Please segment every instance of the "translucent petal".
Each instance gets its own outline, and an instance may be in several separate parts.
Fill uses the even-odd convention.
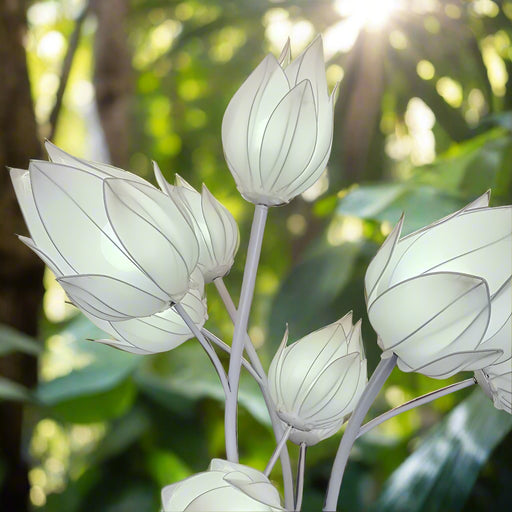
[[[73,300],[78,299],[91,305],[99,312],[105,311],[105,315],[97,314],[95,315],[110,321],[112,316],[127,317],[144,317],[165,309],[168,303],[165,299],[153,295],[126,282],[104,275],[89,275],[62,276],[56,279],[71,296]]]
[[[512,260],[509,256],[512,251],[512,206],[492,208],[474,209],[464,212],[448,221],[436,225],[415,240],[397,263],[390,278],[390,286],[418,274],[440,270],[453,271],[481,276],[487,280],[491,293],[495,292],[512,273]]]
[[[259,150],[264,129],[272,112],[281,99],[290,89],[285,75],[275,57],[268,54],[240,87],[231,100],[224,114],[222,125],[222,141],[227,163],[240,189],[250,191],[253,187],[253,174],[259,172]]]
[[[108,275],[126,281],[151,293],[155,293],[158,289],[136,265],[127,254],[110,227],[103,203],[103,180],[90,173],[59,164],[44,162],[32,162],[30,166],[30,175],[36,208],[43,224],[54,247],[74,273],[81,274],[94,273]],[[55,261],[53,255],[49,253],[50,257]]]
[[[165,179],[157,163],[158,162],[153,161],[153,167],[155,178],[162,192],[170,196],[170,191],[172,190],[173,186],[168,183]]]
[[[301,171],[297,173],[294,181],[287,186],[278,189],[279,192],[287,195],[290,199],[303,192],[313,185],[322,175],[329,159],[331,150],[333,133],[333,119],[335,95],[336,91],[335,89],[327,101],[327,108],[321,110],[317,115],[316,143],[313,153],[307,166]]]
[[[398,222],[381,246],[377,253],[371,261],[367,268],[365,276],[365,293],[368,306],[373,302],[374,296],[374,291],[385,270],[389,263],[396,245],[399,239],[404,220],[404,214],[402,214]]]
[[[398,366],[401,371],[408,372],[414,371],[423,374],[432,378],[443,379],[448,378],[463,370],[477,369],[482,368],[496,360],[501,356],[499,352],[492,350],[480,350],[474,351],[458,352],[447,355],[439,359],[419,367],[412,367],[408,365],[402,360],[398,358]]]
[[[120,343],[119,341],[110,339],[97,339],[93,341],[95,342],[110,346],[114,348],[135,354],[144,355],[151,354],[152,352],[129,345],[124,343]]]
[[[303,400],[299,414],[306,419],[314,423],[341,416],[347,415],[350,411],[345,411],[346,406],[352,401],[358,385],[360,369],[360,364],[358,354],[351,354],[337,360],[329,365],[321,374],[313,386],[303,394]]]
[[[263,481],[249,482],[243,480],[232,478],[228,475],[225,475],[224,480],[253,500],[258,503],[265,506],[262,510],[268,511],[271,510],[283,510],[280,505],[280,499],[279,494],[276,488],[268,482]],[[267,507],[273,507],[271,509]]]
[[[491,296],[491,314],[489,324],[485,336],[485,340],[493,337],[503,326],[508,321],[510,321],[510,317],[512,313],[512,277],[510,277],[501,287],[496,293]],[[509,343],[509,350],[512,343]]]
[[[174,308],[169,308],[164,311],[144,318],[137,318],[110,324],[118,337],[133,345],[153,353],[161,352],[173,349],[194,336]],[[198,296],[197,291],[186,295],[181,303],[199,329],[203,326],[207,316],[205,302]]]
[[[420,276],[401,283],[383,293],[372,303],[368,310],[369,318],[374,328],[379,335],[386,350],[393,351],[411,367],[419,366],[453,343],[459,336],[458,347],[462,344],[468,351],[477,347],[487,327],[489,316],[489,296],[485,281],[476,277],[450,273],[441,273]]]
[[[317,36],[300,55],[296,58],[284,69],[291,86],[295,85],[306,79],[311,81],[315,101],[318,111],[322,108],[327,106],[328,92],[327,87],[322,40],[321,36]]]
[[[101,178],[114,177],[133,181],[137,181],[141,183],[147,183],[146,181],[135,174],[126,171],[108,164],[90,161],[71,155],[47,140],[45,143],[45,147],[51,161],[55,163],[62,164],[81,170],[86,171]]]
[[[134,184],[120,180],[107,179],[104,186],[105,206],[113,229],[125,248],[137,262],[148,276],[175,301],[179,301],[188,290],[190,274],[197,263],[198,251],[197,242],[192,230],[170,198],[150,186]]]
[[[313,96],[310,81],[304,80],[292,89],[281,101],[272,114],[265,129],[259,156],[260,184],[263,189],[268,190],[270,196],[274,189],[289,185],[308,164],[312,156],[316,143],[316,130],[311,131],[316,124],[316,116]]]
[[[235,255],[238,249],[239,243],[239,234],[238,225],[229,211],[211,194],[204,184],[201,199],[201,204],[207,232],[204,237],[205,240],[209,239],[211,250],[207,253],[214,255],[210,264],[202,263],[207,275],[207,280],[212,280],[217,277],[221,277],[227,273],[233,264]]]
[[[72,272],[72,268],[61,255],[51,240],[41,220],[34,201],[29,171],[15,168],[9,170],[11,178],[18,202],[34,243],[33,247],[29,245],[34,251],[36,246],[52,261],[55,268],[59,268],[64,273]]]
[[[28,247],[46,264],[56,277],[62,275],[62,273],[53,260],[45,253],[37,247],[32,239],[27,237],[19,236],[18,235],[18,239]]]

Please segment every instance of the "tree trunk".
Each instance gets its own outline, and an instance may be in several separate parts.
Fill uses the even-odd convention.
[[[0,323],[8,324],[34,337],[37,332],[37,319],[43,292],[42,285],[43,265],[37,257],[16,239],[15,233],[27,233],[5,166],[27,168],[30,158],[41,157],[41,150],[30,92],[23,41],[26,28],[25,10],[26,6],[24,0],[0,0],[0,209],[1,213],[0,228]],[[3,512],[28,512],[29,485],[27,475],[27,463],[22,454],[22,428],[23,408],[21,404],[13,402],[0,402],[0,459],[6,466],[6,474],[0,488],[0,504]],[[18,382],[28,387],[34,386],[37,381],[37,362],[35,358],[14,352],[0,359],[0,375]]]
[[[95,67],[94,80],[98,110],[112,164],[124,168],[128,167],[130,140],[130,113],[132,88],[131,57],[128,45],[125,27],[127,15],[129,9],[127,0],[93,0],[91,7],[97,18],[98,22],[95,40]]]

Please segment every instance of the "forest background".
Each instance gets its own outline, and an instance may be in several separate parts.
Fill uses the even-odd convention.
[[[512,203],[512,2],[485,0],[334,0],[198,0],[184,1],[166,0],[0,0],[0,166],[27,167],[30,158],[46,158],[41,143],[47,137],[72,154],[115,164],[154,182],[151,160],[156,160],[170,182],[176,171],[197,188],[203,181],[237,218],[242,239],[239,257],[226,281],[234,297],[238,297],[252,209],[238,194],[223,158],[220,136],[221,117],[233,93],[268,51],[278,54],[289,36],[294,57],[319,33],[323,34],[329,87],[342,80],[336,110],[333,149],[328,171],[316,185],[286,207],[272,209],[265,238],[249,332],[267,365],[279,344],[288,321],[292,340],[335,320],[353,308],[355,318],[363,317],[363,335],[371,372],[381,355],[365,312],[363,281],[365,268],[403,210],[407,233],[451,212],[492,188],[492,206]],[[98,330],[66,303],[62,289],[13,234],[27,234],[6,172],[0,171],[0,510],[7,512],[155,511],[159,509],[161,487],[205,469],[211,457],[224,457],[222,393],[208,361],[194,340],[164,355],[134,356],[85,340],[99,336]],[[504,510],[512,500],[512,417],[495,409],[479,389],[470,388],[394,418],[357,442],[342,486],[342,511],[414,512]],[[242,380],[240,422],[241,462],[263,470],[275,445],[258,388],[247,378]],[[308,450],[304,510],[319,510],[340,434]],[[460,375],[441,383],[418,374],[395,372],[371,411],[374,415],[413,397],[464,377]],[[229,341],[233,328],[214,289],[208,290],[209,328]]]

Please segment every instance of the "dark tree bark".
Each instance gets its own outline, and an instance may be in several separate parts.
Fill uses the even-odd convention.
[[[26,28],[25,11],[25,2],[21,0],[0,0],[0,227],[0,323],[8,324],[32,336],[36,335],[38,313],[42,297],[42,280],[43,264],[26,247],[17,240],[15,233],[26,234],[26,229],[5,166],[27,168],[29,159],[41,157],[41,146],[38,139],[27,71],[23,40]],[[0,457],[7,466],[7,473],[0,489],[0,504],[3,512],[23,512],[28,510],[28,499],[29,487],[27,475],[27,464],[22,455],[22,428],[23,408],[21,404],[13,402],[0,402]],[[28,387],[34,386],[37,380],[37,363],[34,358],[15,352],[0,359],[0,375],[18,382]]]
[[[131,57],[128,45],[125,26],[129,7],[127,0],[92,0],[91,7],[97,18],[98,22],[95,40],[95,65],[94,80],[98,110],[112,164],[124,168],[128,167],[130,140],[130,114],[132,87]]]

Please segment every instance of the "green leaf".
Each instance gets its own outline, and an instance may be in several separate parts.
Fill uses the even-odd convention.
[[[290,323],[290,329],[293,336],[303,335],[321,326],[326,322],[337,320],[326,318],[326,309],[339,295],[351,277],[355,262],[360,251],[360,245],[355,243],[346,243],[339,246],[324,246],[295,267],[283,282],[272,304],[269,325],[269,337],[265,346],[273,354],[281,340],[285,329],[286,323]]]
[[[210,361],[197,341],[191,340],[168,353],[160,355],[156,363],[159,368],[151,367],[152,361],[137,372],[135,378],[140,390],[171,410],[185,416],[190,412],[195,401],[204,398],[211,398],[223,402],[224,394],[216,373]],[[239,393],[239,403],[249,411],[254,418],[264,424],[270,423],[264,402],[257,385],[251,377],[242,370]]]
[[[467,201],[459,196],[440,190],[432,186],[398,183],[394,184],[388,184],[366,185],[355,188],[340,201],[337,211],[339,214],[356,216],[360,218],[395,224],[399,219],[401,214],[405,211],[405,220],[402,232],[404,235],[424,226],[463,207]]]
[[[456,512],[461,509],[467,499],[482,467],[492,451],[512,428],[512,416],[502,411],[495,409],[492,403],[478,388],[461,403],[431,431],[416,450],[391,476],[373,510],[377,512],[432,512],[442,510]]]
[[[35,339],[5,324],[0,324],[0,356],[2,356],[12,352],[18,351],[37,356],[42,352],[42,347]]]
[[[97,329],[82,315],[68,325],[62,334],[75,340],[68,345],[77,357],[87,361],[86,365],[60,377],[39,384],[36,391],[36,397],[42,404],[52,408],[53,412],[63,419],[69,421],[83,423],[102,421],[120,416],[132,405],[137,390],[130,376],[143,357],[90,341],[82,340],[86,336],[97,336]]]
[[[111,389],[106,391],[93,394],[83,395],[76,398],[61,401],[52,407],[53,413],[63,420],[78,423],[93,423],[118,418],[127,412],[133,404],[136,396],[136,388],[132,379],[126,379]]]
[[[28,402],[33,400],[32,396],[29,390],[22,385],[0,376],[0,401],[7,400],[17,401]]]

